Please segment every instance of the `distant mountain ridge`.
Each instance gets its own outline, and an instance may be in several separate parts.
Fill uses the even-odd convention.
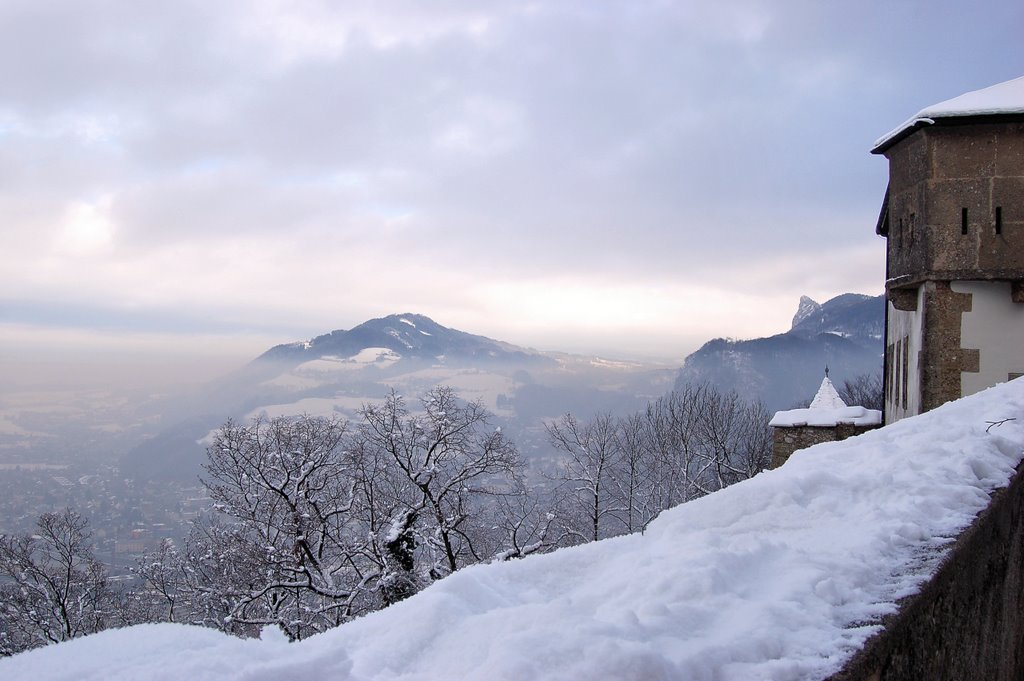
[[[819,304],[806,296],[802,296],[790,332],[809,337],[823,333],[829,333],[852,339],[869,345],[881,340],[884,328],[884,296],[869,296],[860,294],[846,293],[831,299],[823,304]]]
[[[494,424],[519,443],[524,452],[545,452],[546,440],[543,424],[569,411],[584,418],[596,413],[630,413],[670,390],[677,367],[669,364],[615,361],[590,356],[542,352],[444,326],[421,314],[403,313],[372,319],[347,330],[337,330],[300,342],[277,345],[234,372],[207,386],[194,406],[203,413],[174,424],[126,453],[120,465],[128,477],[195,479],[205,458],[206,436],[229,417],[243,421],[260,414],[271,417],[306,414],[356,419],[363,406],[383,399],[395,390],[415,404],[417,397],[436,385],[449,385],[464,399],[478,401],[494,414]]]
[[[640,409],[675,386],[702,381],[761,400],[772,410],[790,407],[813,397],[827,364],[838,387],[847,378],[881,370],[882,348],[883,298],[846,294],[820,304],[804,296],[789,331],[772,337],[742,341],[713,339],[688,357],[680,370],[670,365],[610,361],[596,357],[542,352],[442,326],[425,315],[406,313],[372,319],[348,330],[336,330],[305,341],[274,346],[239,370],[206,387],[193,406],[196,413],[127,452],[120,464],[128,477],[176,477],[194,480],[205,457],[203,438],[227,418],[246,419],[261,412],[270,416],[306,413],[353,418],[363,404],[381,399],[394,389],[413,399],[436,384],[450,385],[466,399],[480,400],[495,416],[495,423],[529,451],[543,451],[543,422],[568,412],[585,419],[596,413],[627,413]]]
[[[847,293],[820,304],[805,295],[801,297],[789,331],[769,337],[748,340],[714,339],[687,357],[677,376],[676,387],[707,381],[722,390],[734,390],[748,398],[762,400],[771,411],[790,408],[811,398],[820,383],[826,366],[836,386],[862,374],[881,374],[883,358],[884,297]]]
[[[462,361],[470,360],[485,363],[550,363],[550,359],[536,351],[443,326],[422,314],[404,313],[369,320],[349,330],[337,330],[316,337],[308,341],[275,346],[257,358],[255,362],[275,362],[295,365],[327,356],[352,357],[369,348],[385,349],[404,359],[423,360],[433,362],[442,361],[451,355]]]
[[[821,305],[806,295],[802,295],[799,302],[798,309],[792,320],[791,328],[794,328],[809,318],[820,312]]]

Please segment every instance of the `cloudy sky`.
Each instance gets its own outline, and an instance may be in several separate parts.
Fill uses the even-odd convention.
[[[124,357],[174,356],[249,358],[273,343],[297,340],[394,312],[421,312],[448,326],[544,349],[680,358],[712,336],[758,337],[786,329],[802,293],[821,300],[845,291],[882,292],[883,241],[872,233],[886,179],[886,161],[867,152],[874,140],[924,106],[1024,74],[1021,2],[685,0],[489,2],[477,0],[339,1],[0,0],[0,367],[111,350]]]

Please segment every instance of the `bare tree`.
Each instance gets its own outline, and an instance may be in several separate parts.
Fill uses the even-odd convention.
[[[549,441],[565,455],[560,481],[563,498],[565,524],[575,541],[591,541],[619,533],[641,530],[662,510],[709,493],[759,473],[770,461],[771,443],[768,414],[762,404],[743,401],[736,393],[721,393],[708,384],[689,386],[655,401],[643,412],[619,419],[604,414],[582,423],[569,414],[548,426]]]
[[[182,579],[178,602],[182,611],[178,621],[216,628],[229,633],[246,636],[256,636],[263,624],[273,621],[273,617],[253,617],[253,610],[263,605],[267,614],[279,615],[289,591],[268,594],[266,599],[253,599],[251,594],[258,593],[274,574],[272,567],[265,559],[268,550],[260,544],[246,523],[230,520],[217,513],[210,513],[195,519],[182,553],[170,558],[181,562],[163,566],[164,570],[180,574]]]
[[[628,534],[643,529],[666,507],[659,503],[660,496],[657,484],[660,474],[659,459],[649,437],[650,430],[642,412],[619,419],[615,436],[619,453],[620,473],[612,478],[623,504],[622,521]]]
[[[147,619],[169,622],[193,622],[192,585],[188,564],[171,539],[164,539],[155,551],[138,559],[133,572],[139,577],[141,584],[136,595],[143,601]]]
[[[67,508],[60,512],[42,514],[37,521],[36,533],[29,535],[0,535],[0,654],[12,654],[21,650],[67,640],[102,630],[116,619],[116,613],[121,607],[116,594],[109,586],[105,569],[94,556],[86,520],[76,512]]]
[[[514,489],[522,465],[515,447],[498,428],[489,427],[490,414],[477,402],[463,403],[451,388],[438,386],[421,397],[421,411],[412,413],[401,396],[393,393],[382,404],[366,406],[361,413],[363,421],[359,437],[364,457],[385,459],[393,475],[386,476],[391,516],[386,534],[380,540],[381,552],[409,578],[426,582],[443,577],[465,565],[491,558],[486,549],[494,543],[486,537],[494,531],[484,521],[488,504]]]
[[[569,414],[547,427],[550,442],[565,456],[557,487],[549,492],[525,487],[518,452],[478,402],[464,402],[448,387],[428,391],[414,412],[397,393],[362,410],[358,429],[341,420],[312,417],[257,419],[245,424],[225,423],[209,446],[204,480],[215,506],[197,519],[181,549],[168,540],[135,569],[145,586],[129,595],[108,588],[105,571],[93,555],[84,519],[70,510],[40,517],[38,534],[0,537],[0,655],[81,635],[114,625],[160,619],[209,626],[252,637],[268,624],[278,625],[291,639],[299,639],[396,602],[469,563],[522,557],[562,546],[644,529],[661,510],[759,473],[771,451],[765,408],[703,385],[668,395],[638,414],[618,419],[606,413],[582,423]]]
[[[622,515],[626,510],[616,482],[621,473],[620,466],[621,453],[617,436],[617,423],[610,414],[601,414],[586,422],[580,422],[569,413],[547,426],[549,440],[554,447],[566,455],[558,480],[560,490],[564,493],[563,502],[566,507],[563,515],[567,532],[581,542],[593,541],[625,531]]]
[[[378,573],[361,559],[366,555],[366,540],[351,516],[357,486],[347,448],[347,423],[337,419],[306,417],[294,419],[256,419],[244,426],[229,422],[218,431],[208,451],[205,483],[218,511],[240,525],[229,532],[214,526],[206,529],[260,568],[257,582],[235,586],[235,602],[229,615],[234,622],[256,625],[276,623],[292,638],[300,638],[346,620],[359,611],[360,601]]]
[[[363,410],[361,427],[354,433],[343,420],[311,417],[256,419],[246,424],[226,423],[216,434],[208,452],[204,482],[215,504],[211,512],[196,520],[181,552],[168,543],[139,563],[138,572],[145,580],[144,598],[162,619],[213,626],[234,634],[255,635],[266,624],[278,624],[292,640],[302,638],[402,599],[461,566],[489,558],[513,543],[522,555],[550,544],[532,534],[537,516],[530,505],[519,532],[503,535],[509,524],[498,513],[502,500],[524,494],[518,475],[520,464],[515,446],[497,429],[488,426],[489,414],[477,403],[462,403],[451,389],[438,388],[424,395],[421,412],[411,413],[398,395]]]
[[[699,473],[704,466],[700,433],[705,415],[703,408],[704,394],[708,389],[706,385],[688,386],[682,390],[673,392],[650,404],[644,414],[646,436],[654,473],[652,493],[654,497],[653,503],[662,510],[709,492],[702,484]]]
[[[841,397],[846,404],[852,406],[858,406],[881,411],[884,406],[883,382],[881,373],[865,373],[845,381],[839,392]]]
[[[717,490],[754,475],[765,467],[769,459],[771,444],[768,413],[761,404],[745,402],[735,392],[721,393],[705,386],[698,394],[700,450],[700,463],[697,484],[703,494]]]
[[[521,485],[511,494],[497,497],[496,504],[493,508],[494,526],[503,532],[499,539],[501,546],[494,549],[492,561],[501,561],[524,557],[536,553],[544,553],[552,551],[565,543],[567,538],[564,531],[560,530],[556,524],[557,516],[554,510],[554,503],[536,491],[531,491]]]
[[[394,465],[389,457],[365,437],[358,435],[351,442],[353,474],[355,483],[353,515],[358,518],[362,533],[367,539],[364,556],[377,572],[375,593],[379,601],[374,607],[384,607],[404,599],[424,586],[415,570],[417,539],[415,530],[419,513],[412,507],[407,476]]]

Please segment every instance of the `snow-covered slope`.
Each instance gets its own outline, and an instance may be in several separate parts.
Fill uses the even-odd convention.
[[[144,679],[243,679],[250,681],[286,679],[487,679],[677,679],[726,681],[821,679],[834,672],[877,629],[880,616],[895,611],[898,599],[916,591],[934,570],[954,538],[987,504],[992,490],[1007,484],[1024,451],[1024,380],[1018,380],[858,437],[797,452],[784,467],[664,513],[643,535],[623,537],[519,561],[466,568],[407,601],[303,642],[287,645],[276,631],[267,631],[262,641],[242,641],[212,631],[167,624],[113,631],[0,660],[0,678],[38,681]]]

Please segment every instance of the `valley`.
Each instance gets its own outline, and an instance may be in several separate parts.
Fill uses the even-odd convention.
[[[234,371],[190,391],[161,393],[138,391],[47,389],[12,391],[0,397],[0,492],[4,496],[0,532],[27,531],[38,514],[72,503],[89,518],[102,555],[119,575],[166,536],[179,540],[187,533],[190,520],[209,502],[199,481],[211,436],[229,419],[244,422],[257,416],[339,416],[354,422],[365,405],[379,403],[394,391],[412,401],[438,384],[452,387],[463,400],[480,402],[492,415],[492,423],[512,439],[528,463],[527,476],[537,484],[562,460],[550,443],[545,426],[566,414],[585,420],[599,414],[622,416],[635,413],[675,388],[704,381],[769,405],[770,409],[789,407],[819,382],[823,364],[830,363],[838,382],[880,365],[880,299],[850,294],[819,304],[804,298],[789,331],[770,338],[739,341],[716,338],[682,362],[642,362],[530,349],[448,328],[418,314],[392,315],[295,343],[275,347]]]

